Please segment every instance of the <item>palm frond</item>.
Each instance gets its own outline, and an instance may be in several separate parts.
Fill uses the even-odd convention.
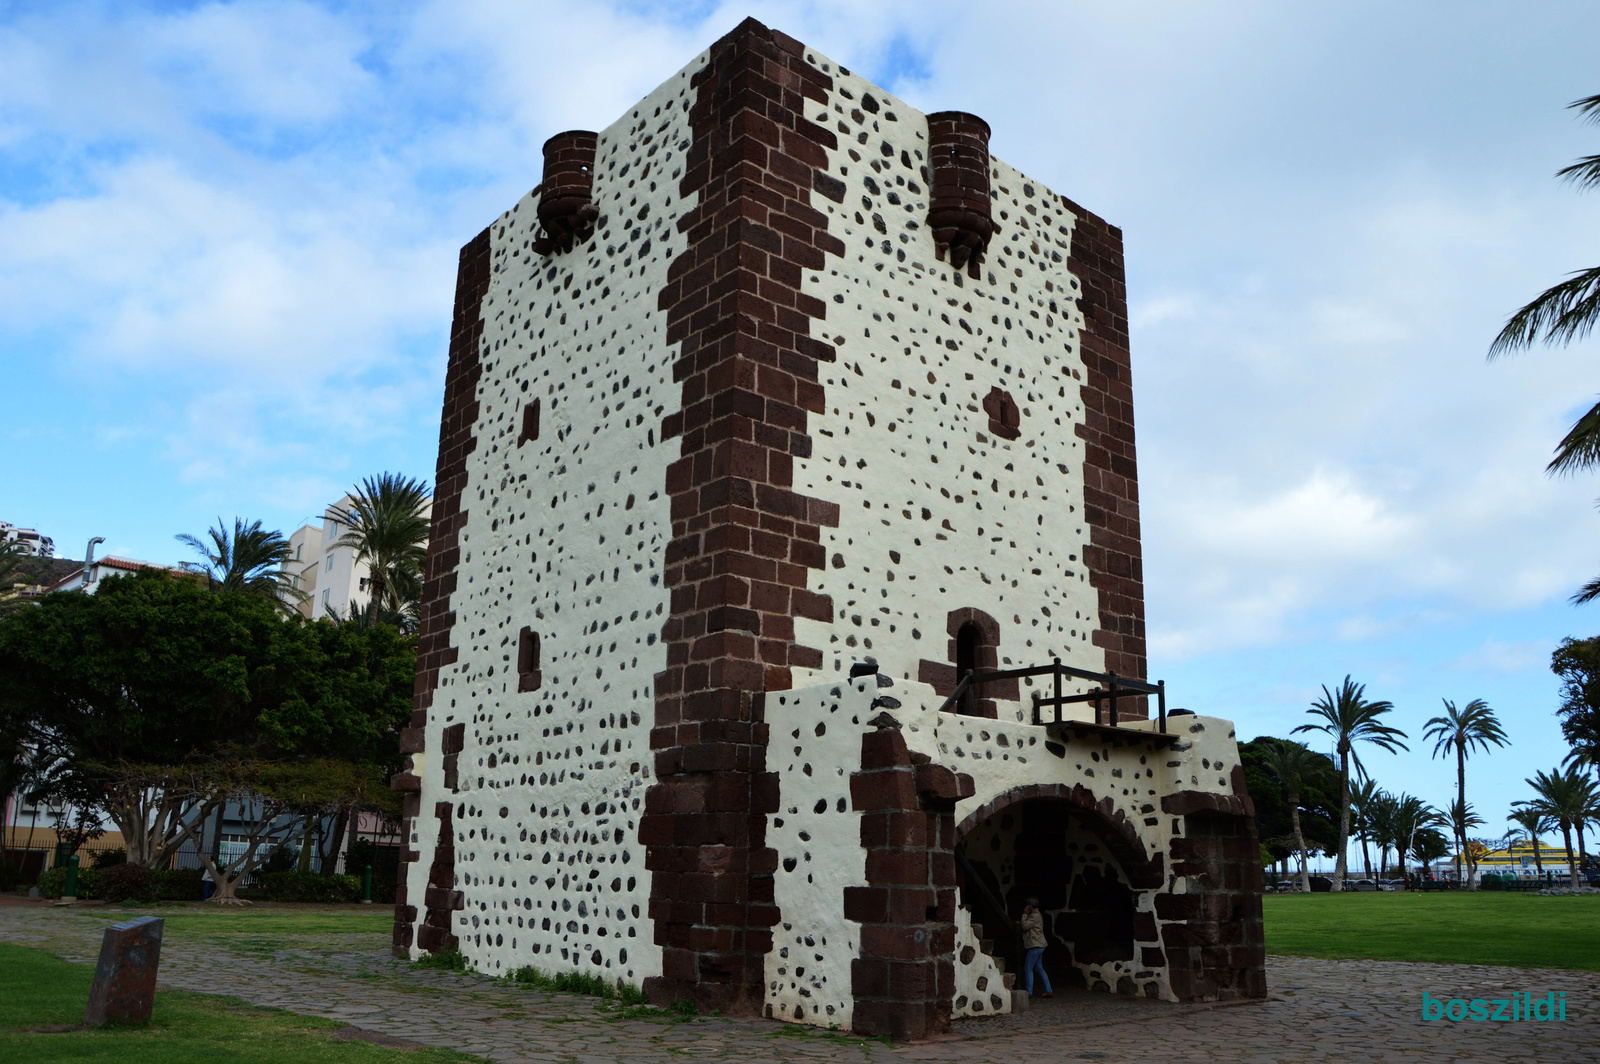
[[[1600,401],[1579,418],[1557,446],[1555,456],[1546,467],[1547,474],[1561,475],[1600,464]]]
[[[1578,110],[1580,117],[1584,120],[1600,124],[1600,95],[1594,95],[1574,101],[1568,105],[1568,109]]]
[[[1581,605],[1586,604],[1600,596],[1600,575],[1589,581],[1569,599],[1573,605]]]
[[[1492,343],[1488,355],[1490,360],[1529,346],[1538,341],[1566,344],[1585,337],[1600,318],[1600,267],[1575,272],[1566,280],[1550,288],[1513,314]]]
[[[1558,178],[1569,181],[1581,191],[1600,186],[1600,155],[1590,155],[1582,158],[1555,172]]]

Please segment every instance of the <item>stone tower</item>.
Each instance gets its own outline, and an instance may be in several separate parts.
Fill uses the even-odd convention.
[[[1052,968],[1091,987],[1184,1000],[1263,994],[1258,849],[1230,725],[1214,718],[1149,719],[1131,381],[1120,231],[989,154],[990,127],[961,111],[925,115],[787,36],[748,19],[603,132],[565,132],[547,142],[542,183],[462,249],[450,346],[415,713],[404,739],[407,849],[396,913],[396,951],[460,949],[479,970],[579,970],[643,985],[652,998],[916,1038],[963,1016],[1011,1010],[1008,923],[1026,892],[1050,914]],[[987,676],[1057,662],[1069,667],[1065,697],[1132,682],[1135,696],[1035,706],[1062,676]],[[951,700],[966,672],[985,681]]]

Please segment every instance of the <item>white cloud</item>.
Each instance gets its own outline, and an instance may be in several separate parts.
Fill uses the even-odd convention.
[[[1413,628],[1560,599],[1600,567],[1588,481],[1547,481],[1539,471],[1594,376],[1585,351],[1539,352],[1491,366],[1481,356],[1504,314],[1600,248],[1600,212],[1547,175],[1594,140],[1559,110],[1580,92],[1584,33],[1520,23],[1489,32],[1471,4],[1446,31],[1425,15],[1369,3],[1314,15],[1265,3],[1207,12],[1186,4],[757,3],[753,6],[459,0],[380,9],[255,0],[161,12],[134,7],[37,9],[0,23],[0,160],[14,177],[0,191],[0,331],[59,353],[64,379],[130,398],[93,436],[107,446],[153,445],[177,492],[241,513],[267,504],[306,514],[356,472],[430,455],[457,247],[538,179],[542,140],[565,127],[600,128],[749,13],[880,80],[894,49],[917,48],[925,71],[893,86],[918,107],[972,109],[993,124],[995,152],[1126,230],[1152,647],[1168,659],[1295,642],[1401,640]]]

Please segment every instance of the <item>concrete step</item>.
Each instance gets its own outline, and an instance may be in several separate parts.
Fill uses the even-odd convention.
[[[984,929],[982,924],[974,922],[971,926],[974,937],[980,940],[982,940],[984,936]]]
[[[1016,973],[1007,972],[1002,974],[1002,980],[1004,988],[1009,991],[1014,989],[1017,976]]]
[[[985,939],[980,936],[979,941],[979,947],[980,951],[989,954],[993,953],[994,944],[992,939]]]

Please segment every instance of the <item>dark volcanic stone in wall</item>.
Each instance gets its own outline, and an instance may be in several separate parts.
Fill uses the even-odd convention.
[[[1092,641],[1105,651],[1105,667],[1122,675],[1145,677],[1147,669],[1142,565],[1127,303],[1121,230],[1064,198],[1067,208],[1076,215],[1067,267],[1083,284],[1079,303],[1084,322],[1080,332],[1081,355],[1087,372],[1080,389],[1085,418],[1075,426],[1076,435],[1084,441],[1084,506],[1090,537],[1084,553],[1092,585],[1098,592],[1100,626]],[[1147,699],[1140,697],[1118,702],[1121,719],[1148,717]]]
[[[674,534],[665,559],[672,614],[663,629],[669,667],[656,678],[656,783],[648,793],[640,829],[653,877],[650,913],[663,954],[663,977],[646,981],[646,990],[658,1003],[690,997],[704,1006],[753,1014],[763,1003],[763,961],[778,914],[772,902],[776,854],[765,845],[765,814],[777,810],[776,777],[764,769],[767,729],[752,693],[790,687],[790,666],[821,667],[821,651],[794,643],[793,616],[832,620],[832,602],[807,590],[807,571],[824,565],[820,527],[838,524],[838,506],[793,492],[792,460],[810,454],[807,417],[824,409],[816,362],[834,359],[833,346],[810,337],[810,321],[824,317],[824,303],[801,292],[802,274],[844,250],[809,198],[834,136],[803,117],[805,99],[825,102],[833,81],[806,63],[799,43],[750,19],[712,47],[708,64],[694,76],[693,135],[681,191],[699,202],[679,223],[691,246],[672,266],[658,305],[667,315],[668,343],[682,343],[674,377],[683,383],[682,409],[663,419],[662,438],[680,437],[681,457],[667,472]]]
[[[490,230],[486,228],[460,251],[442,415],[439,452],[422,601],[414,707],[406,739],[416,754],[422,751],[421,737],[439,680],[440,669],[454,662],[459,652],[450,646],[450,632],[454,619],[449,600],[456,587],[456,570],[460,559],[459,535],[467,520],[461,497],[467,481],[467,459],[477,446],[475,430],[478,413],[477,386],[481,372],[480,345],[483,329],[481,306],[490,284]],[[406,955],[411,945],[418,910],[407,902],[404,865],[396,900],[394,948],[397,955]],[[403,861],[414,862],[418,853],[411,845],[416,813],[408,803],[402,825]],[[451,948],[441,942],[449,936],[447,918],[443,937],[432,933],[417,944],[430,949]],[[441,848],[449,843],[448,820],[440,824]]]

